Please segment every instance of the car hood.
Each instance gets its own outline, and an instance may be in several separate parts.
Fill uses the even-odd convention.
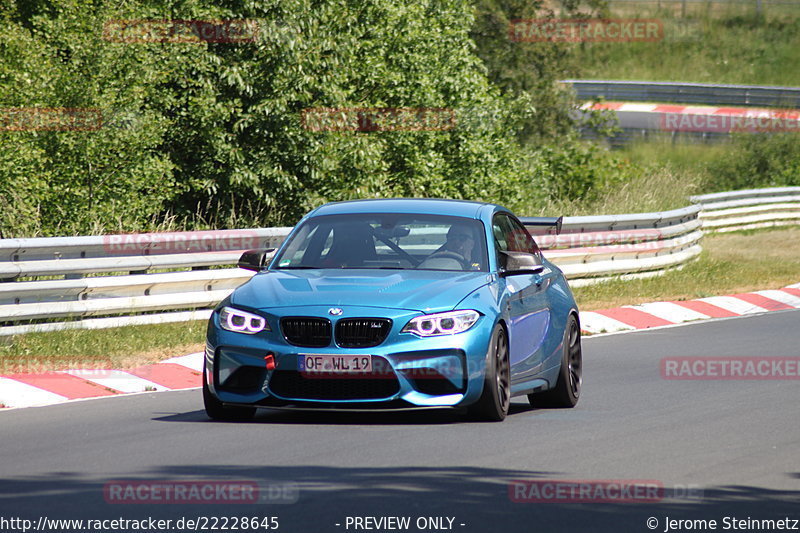
[[[397,308],[426,312],[451,309],[470,293],[489,282],[490,276],[485,272],[428,271],[409,270],[396,271],[343,269],[345,270],[318,270],[270,271],[258,274],[234,292],[231,302],[257,309],[313,305],[336,306],[348,306],[353,305],[372,307]]]

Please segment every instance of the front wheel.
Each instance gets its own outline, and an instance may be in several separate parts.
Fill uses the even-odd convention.
[[[570,408],[575,406],[579,400],[582,381],[582,355],[580,330],[577,320],[574,315],[570,315],[565,330],[563,355],[556,385],[555,387],[545,392],[529,394],[528,399],[531,405],[538,407],[561,407]]]
[[[490,421],[501,421],[505,419],[509,411],[510,399],[510,371],[508,341],[504,328],[499,324],[494,329],[490,341],[486,361],[486,367],[483,391],[479,400],[470,410],[471,414],[477,419]]]
[[[205,410],[208,417],[214,420],[225,421],[243,421],[251,419],[254,416],[256,409],[247,407],[234,407],[226,406],[217,398],[212,394],[207,383],[205,366],[203,370],[202,386],[203,398]]]

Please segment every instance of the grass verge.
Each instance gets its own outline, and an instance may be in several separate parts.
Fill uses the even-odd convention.
[[[692,9],[683,17],[673,9],[641,4],[626,6],[615,4],[611,12],[611,17],[660,19],[664,26],[664,39],[656,42],[642,42],[582,43],[575,50],[579,77],[587,79],[604,79],[719,83],[798,86],[800,82],[800,70],[791,67],[800,61],[800,48],[796,44],[800,38],[800,19],[795,6],[770,6],[763,17],[757,17],[751,6],[746,9]]]
[[[684,300],[765,289],[774,289],[800,282],[800,228],[793,227],[754,231],[736,232],[706,236],[703,241],[704,250],[699,259],[680,270],[672,271],[656,278],[623,281],[615,280],[573,290],[581,311],[587,311],[661,300]]]
[[[0,337],[0,374],[72,369],[98,369],[105,368],[124,369],[157,362],[170,357],[189,354],[203,350],[206,321],[134,326],[94,330],[70,330],[55,332],[35,333],[10,337]]]
[[[699,173],[673,167],[667,164],[651,164],[639,174],[613,188],[602,190],[589,200],[582,199],[568,200],[559,199],[531,207],[525,211],[525,216],[575,216],[605,214],[637,213],[663,211],[685,207],[690,203],[687,197],[704,192],[704,179]]]

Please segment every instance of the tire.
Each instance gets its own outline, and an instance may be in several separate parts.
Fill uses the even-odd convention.
[[[257,408],[243,407],[234,407],[226,406],[212,394],[208,386],[206,376],[205,366],[203,370],[202,387],[204,405],[207,416],[213,420],[224,421],[244,421],[252,419]]]
[[[504,328],[499,323],[494,329],[490,341],[486,361],[486,369],[482,395],[476,404],[470,408],[470,415],[476,419],[486,421],[503,421],[508,414],[510,402],[510,368],[507,336]]]
[[[556,385],[555,387],[545,392],[529,394],[528,399],[531,405],[538,407],[571,408],[575,406],[579,400],[582,382],[582,355],[580,330],[577,320],[574,315],[570,315],[565,330],[563,355]]]

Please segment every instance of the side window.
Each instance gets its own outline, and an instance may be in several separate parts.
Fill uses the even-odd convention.
[[[503,224],[508,218],[502,215],[498,215],[494,217],[493,224],[493,232],[496,251],[509,251],[508,242],[508,231],[507,224]]]
[[[512,230],[513,238],[511,239],[513,243],[511,250],[514,251],[521,251],[539,255],[541,251],[530,234],[520,222],[510,217],[506,217],[512,226]]]
[[[523,252],[539,255],[540,251],[533,239],[523,225],[516,220],[505,214],[499,214],[494,217],[493,224],[493,232],[495,240],[495,246],[496,252],[512,251]],[[502,265],[502,259],[498,255],[498,262]]]

